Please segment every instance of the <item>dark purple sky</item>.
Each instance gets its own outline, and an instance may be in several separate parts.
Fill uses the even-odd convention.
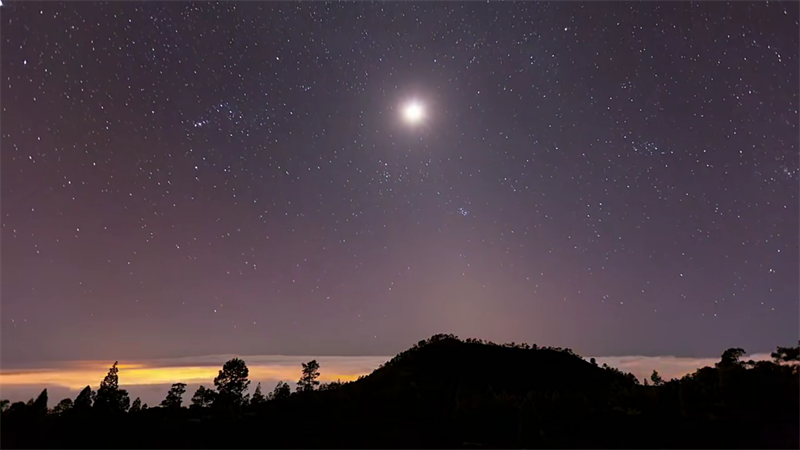
[[[7,2],[2,5],[2,362],[99,358],[108,360],[217,354],[392,355],[435,333],[569,347],[581,354],[715,356],[732,345],[760,353],[798,340],[798,4],[793,2],[609,3],[315,3]],[[417,127],[402,122],[399,106],[412,97],[424,103],[427,116]]]

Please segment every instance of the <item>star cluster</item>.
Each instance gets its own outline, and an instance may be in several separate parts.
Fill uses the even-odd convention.
[[[796,341],[798,334],[798,6],[794,3],[458,3],[188,2],[50,3],[6,2],[2,8],[2,356],[4,361],[80,358],[116,359],[230,353],[246,354],[391,355],[434,333],[570,347],[582,354],[716,355],[732,345],[759,352]],[[425,102],[424,119],[413,128],[399,119],[402,102],[413,97]]]

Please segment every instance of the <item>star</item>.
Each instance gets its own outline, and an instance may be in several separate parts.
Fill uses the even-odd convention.
[[[796,149],[797,75],[795,6],[750,2],[724,6],[726,21],[690,13],[692,8],[676,1],[643,10],[632,2],[611,10],[562,1],[557,7],[538,2],[329,4],[299,1],[288,9],[275,2],[161,3],[158,15],[133,3],[99,4],[0,0],[4,36],[2,138],[3,213],[0,218],[3,272],[0,367],[27,361],[147,358],[226,353],[269,354],[394,355],[434,333],[455,331],[459,336],[571,345],[582,354],[696,355],[715,359],[732,344],[757,353],[795,342],[798,310],[800,157]],[[47,386],[35,385],[24,395],[3,398],[26,401]],[[680,59],[658,48],[692,49]],[[113,318],[117,333],[106,333],[104,324]],[[30,27],[49,31],[30,40]],[[204,31],[208,17],[215,17],[213,33]],[[111,46],[96,37],[120,35]],[[596,339],[616,331],[626,339]],[[280,26],[262,26],[280,16]]]

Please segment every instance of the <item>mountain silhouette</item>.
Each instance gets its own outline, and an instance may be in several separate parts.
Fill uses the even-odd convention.
[[[640,383],[635,376],[581,357],[567,349],[513,343],[500,345],[473,339],[461,340],[452,335],[436,335],[404,351],[371,373],[351,383],[318,383],[321,367],[315,360],[303,364],[294,394],[288,383],[281,383],[264,396],[258,383],[252,395],[244,393],[250,383],[245,361],[234,358],[223,366],[213,388],[200,387],[187,407],[183,406],[184,383],[174,383],[160,407],[148,408],[137,398],[129,408],[126,391],[119,389],[116,363],[104,381],[102,398],[88,387],[74,400],[66,399],[48,411],[46,391],[35,401],[4,406],[1,435],[3,448],[190,448],[683,448],[798,448],[799,391],[798,347],[779,347],[772,361],[744,361],[744,349],[726,349],[716,366],[703,368],[678,380],[664,380],[654,371],[648,382]]]

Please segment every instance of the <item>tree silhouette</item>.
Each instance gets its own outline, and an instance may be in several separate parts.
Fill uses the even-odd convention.
[[[266,401],[266,397],[262,394],[261,388],[261,384],[259,381],[250,401],[251,406],[252,405],[257,405],[265,402]]]
[[[0,400],[0,409],[3,413],[4,412],[9,408],[10,402],[8,399],[2,399],[4,400]]]
[[[19,416],[25,413],[25,412],[29,406],[32,406],[33,400],[32,398],[28,405],[27,403],[21,401],[12,403],[6,412],[11,416]]]
[[[800,361],[800,342],[797,347],[782,347],[778,346],[776,351],[771,353],[771,356],[776,364],[787,363],[795,363]]]
[[[324,383],[319,386],[319,390],[322,391],[334,390],[340,387],[345,384],[340,380],[336,380],[338,381],[333,381],[329,383]]]
[[[297,392],[309,392],[314,390],[320,383],[317,379],[320,375],[319,370],[320,366],[315,359],[307,363],[302,363],[302,375],[300,379],[297,383]]]
[[[250,383],[248,379],[249,371],[244,361],[238,358],[233,358],[225,363],[214,381],[217,392],[215,403],[220,399],[224,403],[239,406],[244,402],[244,393],[247,389]]]
[[[161,406],[167,408],[181,408],[182,402],[182,396],[186,391],[186,383],[175,383],[168,392],[166,398],[161,402]]]
[[[46,392],[35,399],[5,407],[0,422],[0,448],[93,448],[107,446],[115,436],[126,436],[125,447],[216,448],[329,448],[370,447],[438,448],[456,446],[486,448],[684,448],[688,445],[709,448],[800,448],[800,411],[796,405],[800,394],[800,379],[791,348],[779,347],[771,361],[743,363],[743,349],[728,349],[716,367],[704,367],[678,380],[665,381],[656,370],[642,380],[605,364],[600,368],[566,348],[544,347],[531,350],[520,344],[495,344],[472,339],[461,341],[447,335],[439,335],[397,355],[372,373],[350,383],[305,383],[318,380],[319,365],[306,363],[300,389],[311,386],[310,392],[293,395],[294,388],[281,380],[266,399],[279,401],[264,403],[260,383],[251,394],[250,408],[239,414],[247,396],[235,407],[221,400],[218,408],[214,390],[200,386],[192,399],[192,409],[175,414],[159,409],[140,414],[77,414],[76,405],[92,406],[92,389],[86,386],[69,409],[69,398],[59,403],[46,418],[34,412],[45,403]],[[216,383],[223,387],[229,379],[246,386],[244,371],[224,366]],[[166,407],[181,405],[186,386],[177,382],[167,395]],[[259,424],[259,433],[238,432],[253,424]],[[128,412],[145,409],[137,397]],[[641,380],[648,388],[636,387]]]
[[[741,366],[740,358],[746,354],[745,350],[738,348],[730,348],[725,351],[721,356],[721,361],[717,363],[717,367],[724,368],[736,366]]]
[[[214,399],[216,393],[212,390],[200,385],[194,394],[191,400],[191,406],[197,408],[197,407],[202,408],[209,407],[213,403]]]
[[[66,398],[62,400],[53,408],[52,413],[56,415],[64,414],[69,411],[73,408],[73,400],[69,398]]]
[[[284,381],[279,381],[274,389],[268,396],[268,400],[276,400],[288,398],[291,396],[291,389],[288,383],[282,382]]]
[[[35,412],[39,414],[43,414],[47,412],[48,397],[47,390],[48,389],[44,389],[36,399],[33,403],[32,407]]]
[[[96,393],[87,385],[78,395],[75,400],[73,406],[75,410],[86,410],[92,407],[94,403],[96,397]]]
[[[119,370],[117,366],[118,362],[115,361],[98,389],[96,398],[94,402],[94,407],[102,411],[110,413],[126,412],[130,405],[130,400],[127,391],[119,388],[119,379],[118,374]]]
[[[663,379],[657,371],[658,370],[653,370],[652,375],[651,373],[650,380],[651,380],[653,385],[655,386],[659,386],[663,384]]]

